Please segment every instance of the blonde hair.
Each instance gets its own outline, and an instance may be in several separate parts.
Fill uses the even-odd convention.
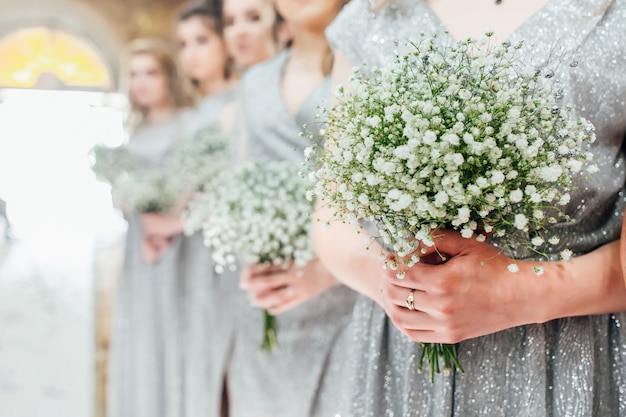
[[[156,38],[140,38],[132,41],[127,48],[128,58],[138,55],[149,55],[155,58],[166,79],[169,99],[171,107],[176,111],[189,107],[194,105],[193,95],[188,80],[182,75],[171,47],[166,41]],[[129,98],[131,109],[127,126],[131,132],[144,123],[148,115],[147,110],[135,103],[129,93]]]

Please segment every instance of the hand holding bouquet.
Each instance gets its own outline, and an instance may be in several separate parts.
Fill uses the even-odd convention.
[[[299,175],[297,167],[287,162],[276,162],[267,164],[251,163],[241,167],[233,172],[224,172],[207,185],[205,194],[202,199],[192,203],[187,214],[189,229],[195,229],[201,226],[204,232],[205,244],[211,249],[218,271],[236,266],[236,255],[241,255],[246,264],[260,264],[281,266],[287,268],[293,263],[298,267],[303,267],[315,257],[309,232],[312,204],[306,197],[307,186]],[[263,350],[272,350],[276,345],[276,331],[274,318],[266,310],[265,315],[265,330],[262,345]]]
[[[524,247],[531,255],[542,256],[560,241],[551,230],[551,224],[571,220],[563,210],[569,201],[574,179],[592,156],[584,147],[595,139],[593,126],[584,120],[575,118],[569,108],[559,103],[561,93],[554,83],[554,72],[525,66],[522,61],[522,44],[490,46],[488,33],[485,41],[466,40],[450,46],[439,46],[437,39],[424,37],[392,65],[376,70],[366,79],[357,70],[351,81],[351,91],[339,88],[339,104],[328,113],[328,130],[332,139],[320,155],[318,169],[310,175],[316,183],[314,193],[333,208],[337,218],[357,224],[365,220],[375,221],[385,243],[395,257],[384,264],[392,269],[398,261],[413,266],[426,251],[424,247],[434,247],[433,232],[439,229],[457,230],[465,238],[483,241],[491,234],[506,247]],[[425,359],[429,363],[432,375],[440,370],[441,357],[444,369],[461,368],[453,344],[423,344],[420,367]],[[513,262],[508,269],[514,273],[518,266]],[[564,250],[561,257],[568,258],[572,252]],[[598,168],[592,165],[587,170],[592,173]],[[445,261],[445,254],[439,254],[439,261]]]

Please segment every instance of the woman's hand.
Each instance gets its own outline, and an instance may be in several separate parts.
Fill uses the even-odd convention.
[[[551,299],[554,294],[550,285],[562,269],[563,262],[514,261],[490,245],[461,237],[459,233],[445,230],[436,233],[435,244],[438,252],[448,254],[446,262],[437,265],[420,262],[409,268],[399,262],[397,271],[383,270],[381,288],[383,293],[384,307],[394,324],[414,341],[430,343],[453,343],[525,324],[544,322],[558,315],[555,311],[559,305]],[[407,309],[407,298],[413,290],[415,311]],[[510,272],[507,267],[512,264],[518,265],[519,272]],[[396,277],[399,270],[406,272],[403,280]],[[431,257],[436,248],[428,248],[428,252]],[[535,268],[543,268],[539,276]]]
[[[142,257],[146,262],[153,263],[157,261],[169,248],[174,238],[182,232],[183,228],[183,221],[179,216],[175,216],[157,213],[143,213],[141,218],[144,234],[144,238],[142,242]]]
[[[145,213],[141,215],[144,233],[148,237],[153,237],[172,238],[183,232],[184,224],[180,216],[176,216],[158,213]]]
[[[316,258],[303,268],[298,268],[292,264],[288,269],[278,266],[250,265],[243,270],[240,277],[240,286],[249,293],[251,304],[269,311],[273,315],[277,315],[289,310],[322,293],[336,284],[336,280]]]
[[[157,261],[169,248],[173,239],[171,238],[167,238],[155,235],[150,236],[145,236],[142,241],[142,247],[141,249],[142,257],[145,261],[149,263],[153,263]]]

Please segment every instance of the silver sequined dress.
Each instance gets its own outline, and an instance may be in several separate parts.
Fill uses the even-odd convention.
[[[182,417],[182,379],[183,375],[181,349],[182,313],[184,286],[177,271],[179,254],[182,242],[180,238],[175,239],[169,249],[158,262],[151,264],[143,260],[141,253],[141,245],[144,234],[139,213],[127,213],[128,227],[124,264],[118,288],[111,339],[111,354],[108,381],[107,416],[112,417]],[[164,166],[173,143],[180,138],[183,127],[182,118],[175,116],[156,124],[140,127],[129,142],[128,149],[140,159],[145,166],[158,167]]]
[[[219,416],[221,406],[227,361],[232,344],[234,324],[230,299],[238,290],[236,279],[231,272],[216,274],[211,254],[204,244],[202,234],[199,232],[191,236],[183,236],[178,256],[178,271],[184,286],[184,296],[185,302],[181,309],[183,315],[182,344],[182,358],[184,365],[183,389],[184,393],[184,415],[188,417],[207,416]],[[216,94],[205,97],[186,119],[186,128],[190,137],[199,130],[208,126],[217,126],[219,118],[225,107],[235,99],[237,91],[233,89],[221,94]]]
[[[360,296],[352,321],[353,333],[341,417],[498,416],[533,417],[626,416],[626,313],[559,319],[544,324],[522,326],[460,343],[458,353],[466,374],[439,375],[432,386],[427,372],[415,373],[421,349],[397,330],[387,318],[383,310],[370,300]],[[510,40],[523,40],[532,46],[537,65],[547,61],[551,51],[562,47],[562,53],[570,53],[580,64],[573,69],[565,64],[558,75],[564,84],[567,99],[581,115],[595,124],[597,136],[593,149],[600,171],[575,191],[567,211],[578,220],[575,224],[554,228],[564,245],[581,255],[618,238],[624,206],[625,158],[623,146],[626,128],[626,8],[623,1],[595,0],[551,0],[545,7],[514,32]],[[326,33],[330,41],[356,65],[380,66],[394,60],[394,52],[401,49],[404,41],[417,38],[420,32],[430,34],[437,33],[441,42],[450,41],[442,25],[423,0],[399,0],[388,3],[376,14],[369,12],[367,0],[352,0]]]
[[[229,366],[230,417],[320,417],[333,416],[337,406],[340,378],[346,348],[345,329],[351,316],[355,298],[354,292],[340,285],[277,317],[278,339],[279,349],[271,354],[260,350],[263,327],[262,310],[251,308],[245,296],[238,307],[239,317],[231,367]],[[326,79],[306,100],[294,118],[289,114],[281,94],[281,83],[284,66],[289,56],[286,50],[272,60],[256,66],[248,71],[242,81],[241,90],[248,142],[248,153],[254,160],[265,161],[287,160],[299,165],[304,159],[303,150],[309,141],[299,136],[304,124],[309,123],[313,128],[314,116],[319,113],[317,106],[330,99],[330,80]]]

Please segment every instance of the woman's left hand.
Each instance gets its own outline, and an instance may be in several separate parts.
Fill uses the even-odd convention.
[[[534,267],[542,267],[549,263],[526,261],[514,261],[489,244],[477,242],[474,238],[465,239],[453,231],[442,230],[436,232],[435,245],[438,252],[446,255],[446,261],[437,265],[420,262],[409,268],[398,262],[398,270],[384,269],[380,278],[385,310],[395,326],[416,342],[435,343],[454,343],[524,324],[543,322],[553,313],[551,303],[543,296],[548,292],[545,286],[552,268],[544,268],[542,277],[535,272]],[[415,311],[407,308],[407,298],[412,291]],[[507,269],[510,264],[516,264],[520,271],[512,272]],[[397,277],[398,271],[404,271],[406,276],[402,279]],[[432,257],[435,248],[426,248]]]
[[[240,287],[248,292],[252,305],[266,310],[273,315],[277,315],[289,310],[322,293],[336,284],[336,280],[316,258],[310,262],[303,268],[299,268],[293,265],[286,269],[280,266],[248,265],[242,272],[240,278]]]

